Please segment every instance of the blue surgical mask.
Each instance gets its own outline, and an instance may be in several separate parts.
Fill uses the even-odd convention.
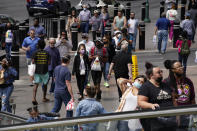
[[[86,9],[88,8],[83,8],[84,11],[88,10]]]
[[[84,45],[87,41],[85,40],[83,40]]]
[[[138,83],[140,82],[135,81],[133,84],[133,86],[139,89],[142,85],[143,84]]]

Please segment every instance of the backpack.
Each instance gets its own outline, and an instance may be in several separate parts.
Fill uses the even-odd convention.
[[[183,43],[182,41],[182,44],[180,52],[181,55],[189,55],[190,53],[190,49],[188,44],[188,40],[186,39],[182,39]]]

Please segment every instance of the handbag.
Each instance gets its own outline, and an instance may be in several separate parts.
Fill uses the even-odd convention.
[[[72,99],[67,103],[66,110],[69,111],[73,111],[74,109],[74,101]]]
[[[36,65],[31,63],[32,64],[28,65],[28,75],[33,76],[34,76],[35,72]]]
[[[98,57],[96,57],[96,58],[92,64],[91,69],[93,71],[101,71],[101,64]]]

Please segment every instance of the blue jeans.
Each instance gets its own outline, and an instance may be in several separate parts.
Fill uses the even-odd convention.
[[[118,131],[129,131],[128,122],[129,121],[125,121],[121,120],[119,121],[118,122],[118,126],[117,124]]]
[[[104,80],[107,81],[109,80],[107,78],[108,74],[110,65],[109,62],[107,62],[104,64],[103,77],[104,75]]]
[[[64,92],[60,92],[62,93],[58,92],[58,94],[56,91],[54,94],[54,106],[51,112],[53,112],[58,113],[60,110],[62,105],[62,101],[64,104],[66,108],[68,102],[69,102],[71,98],[70,94],[66,91]],[[66,117],[72,117],[73,115],[73,111],[67,111],[66,113]]]
[[[179,52],[178,54],[178,58],[179,62],[183,65],[184,69],[184,73],[186,74],[187,63],[188,55],[181,55]]]
[[[49,71],[49,80],[48,81],[49,83],[50,78],[52,77],[50,90],[49,91],[50,93],[54,93],[55,85],[53,74],[53,70]],[[44,89],[44,83],[42,86],[42,89]],[[47,86],[48,84],[47,82]]]
[[[82,34],[83,33],[88,33],[89,31],[89,22],[82,22],[80,26]]]
[[[5,48],[6,54],[6,58],[9,60],[11,60],[11,53],[12,43],[6,43]]]
[[[158,33],[158,51],[161,52],[159,51],[165,52],[166,50],[168,38],[168,31],[166,30],[159,30]]]
[[[2,99],[2,106],[1,111],[6,111],[11,113],[12,112],[11,107],[9,101],[11,95],[13,91],[14,86],[13,85],[14,84],[9,85],[8,87],[0,88],[0,96]]]

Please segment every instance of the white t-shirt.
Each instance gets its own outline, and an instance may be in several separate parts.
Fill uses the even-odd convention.
[[[8,43],[12,43],[13,41],[13,32],[12,34],[11,30],[7,30],[5,37],[5,42]]]
[[[128,23],[130,26],[128,28],[128,33],[130,33],[134,34],[135,33],[136,23],[136,19],[130,19],[129,18]]]
[[[85,44],[86,50],[88,53],[92,50],[90,49],[95,46],[94,42],[90,41],[89,41],[85,43],[84,43],[83,39],[80,43],[79,41],[78,47],[80,44]]]
[[[170,21],[174,21],[176,19],[177,15],[178,14],[176,10],[172,9],[168,10],[166,14],[166,18],[170,20]]]

